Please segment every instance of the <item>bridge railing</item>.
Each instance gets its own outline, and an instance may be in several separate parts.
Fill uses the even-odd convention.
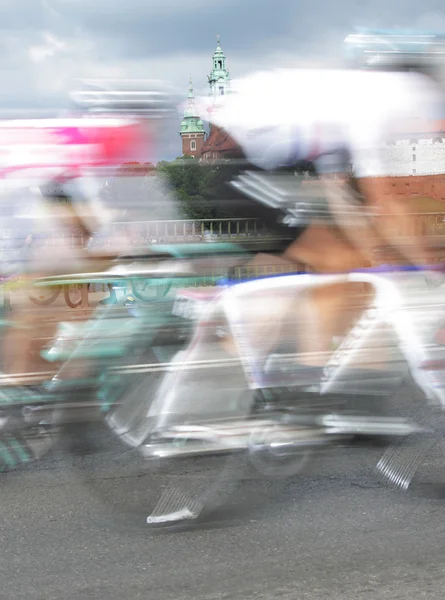
[[[266,229],[259,219],[251,218],[240,218],[236,219],[177,220],[147,221],[138,223],[130,222],[120,222],[113,225],[113,230],[118,234],[126,231],[147,240],[151,240],[155,243],[159,241],[194,241],[202,239],[208,236],[220,239],[243,239],[260,235],[266,235]]]
[[[221,241],[246,241],[258,239],[272,239],[276,236],[267,231],[267,225],[259,219],[250,218],[232,219],[182,220],[147,221],[137,223],[131,222],[120,222],[113,225],[112,232],[106,243],[111,245],[116,237],[126,234],[134,245],[157,243],[194,242],[209,239],[217,239]],[[445,211],[430,213],[411,213],[416,218],[408,225],[401,221],[395,221],[394,232],[398,237],[427,236],[443,236],[445,241]]]
[[[235,240],[257,237],[274,237],[267,230],[267,224],[258,219],[252,218],[237,218],[235,219],[174,220],[132,222],[120,222],[113,225],[113,233],[118,234],[122,232],[134,233],[135,238],[141,237],[154,243],[164,240],[169,241],[182,241],[202,239],[208,235],[222,240],[226,239]],[[415,235],[445,236],[445,209],[444,212],[424,213],[411,213],[415,217],[409,228],[403,223],[395,222],[395,233],[401,237]]]
[[[236,218],[234,219],[176,220],[118,222],[113,224],[110,231],[105,235],[98,238],[97,245],[104,247],[119,245],[119,240],[124,238],[134,246],[145,246],[158,243],[180,243],[205,241],[209,239],[235,242],[273,239],[277,237],[267,231],[267,225],[259,219],[251,218]],[[415,235],[439,237],[443,236],[445,245],[445,211],[430,213],[413,213],[414,218],[409,226],[402,222],[395,221],[394,234],[400,237],[411,237]],[[72,234],[68,242],[71,246],[78,245],[80,240],[82,244],[87,243],[86,239],[79,240],[79,236]],[[56,244],[59,236],[55,235],[45,239],[44,243],[48,245]],[[0,231],[0,238],[8,237],[8,232]]]

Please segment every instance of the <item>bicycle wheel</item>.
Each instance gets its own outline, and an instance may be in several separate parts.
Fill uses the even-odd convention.
[[[208,521],[230,502],[247,464],[247,453],[222,453],[215,443],[215,453],[179,458],[148,459],[144,451],[149,440],[153,422],[146,418],[151,404],[171,383],[163,372],[142,373],[138,372],[120,384],[127,388],[120,402],[110,410],[101,426],[95,427],[91,437],[96,441],[100,440],[100,448],[92,454],[77,458],[77,471],[94,502],[98,503],[101,518],[127,528],[169,528],[194,526]],[[197,375],[192,395],[199,389],[201,393],[211,397],[214,391]],[[177,444],[187,444],[185,437]],[[212,383],[212,379],[207,375],[207,383]]]
[[[52,304],[59,296],[61,292],[61,286],[43,286],[36,289],[35,293],[30,293],[28,297],[35,304],[41,306],[47,306]]]
[[[66,304],[71,308],[76,308],[80,306],[82,302],[82,292],[83,284],[70,284],[65,287],[64,292],[64,296]]]
[[[149,280],[139,279],[133,281],[132,284],[133,293],[135,297],[143,302],[151,302],[165,297],[171,289],[171,281],[167,280]]]

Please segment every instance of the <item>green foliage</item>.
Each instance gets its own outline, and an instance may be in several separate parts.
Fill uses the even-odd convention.
[[[239,218],[257,216],[251,212],[253,203],[248,201],[232,187],[228,184],[239,174],[239,165],[228,160],[218,164],[210,163],[202,163],[191,157],[184,156],[169,162],[158,163],[158,170],[164,174],[180,202],[181,210],[185,217],[190,219]]]
[[[118,199],[119,206],[124,206],[136,198],[141,206],[145,203],[149,206],[153,218],[165,219],[174,218],[170,214],[176,214],[176,218],[184,218],[197,220],[258,217],[259,205],[235,190],[230,184],[239,174],[241,167],[239,162],[229,160],[216,163],[203,163],[191,156],[176,157],[173,161],[162,161],[157,164],[156,170],[167,182],[173,193],[173,206],[167,211],[167,203],[163,201],[161,190],[156,196],[153,190],[151,173],[146,176],[142,173],[142,177],[127,177],[121,182],[117,181],[113,183],[113,193]],[[302,172],[311,171],[311,164],[302,164],[298,170]],[[123,165],[128,169],[131,165]],[[161,209],[165,204],[165,210]],[[249,169],[255,168],[250,165]]]
[[[169,162],[164,161],[158,164],[158,171],[164,174],[180,203],[181,211],[187,219],[210,219],[215,217],[215,212],[208,200],[207,188],[209,177],[208,169],[192,157],[185,156]]]

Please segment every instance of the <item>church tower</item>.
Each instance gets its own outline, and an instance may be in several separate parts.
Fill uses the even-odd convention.
[[[210,88],[210,95],[216,104],[218,97],[227,94],[230,90],[230,75],[226,67],[226,57],[220,45],[220,39],[217,35],[217,47],[213,55],[213,67],[208,77],[208,81]]]
[[[196,115],[195,104],[195,100],[193,90],[192,81],[190,78],[189,83],[189,91],[187,104],[181,124],[180,134],[182,139],[182,155],[192,156],[195,158],[200,158],[204,143],[205,135],[204,125],[201,119]]]
[[[224,96],[230,93],[231,83],[230,74],[226,67],[226,57],[221,47],[219,35],[217,38],[217,46],[212,58],[212,69],[208,77],[209,89],[209,95],[212,100],[212,106],[208,109],[209,113],[217,106],[220,99]],[[233,142],[225,131],[214,125],[209,125],[209,134],[202,148],[202,162],[209,162],[224,159],[233,153],[234,147]]]

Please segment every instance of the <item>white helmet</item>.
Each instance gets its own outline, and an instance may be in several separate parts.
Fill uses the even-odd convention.
[[[402,31],[394,31],[374,29],[361,29],[345,38],[345,46],[349,61],[354,67],[375,70],[416,71],[432,75],[440,67],[444,64],[445,54],[445,37],[439,34]]]

